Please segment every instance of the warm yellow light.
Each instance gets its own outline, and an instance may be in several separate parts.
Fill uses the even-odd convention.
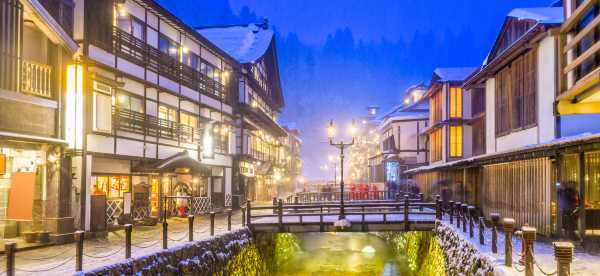
[[[172,48],[169,48],[169,52],[172,54],[174,54],[178,52],[178,49],[174,47],[170,47]]]
[[[332,140],[335,135],[335,127],[332,119],[329,124],[327,129],[328,133],[328,137]]]
[[[353,119],[351,126],[350,124],[349,131],[350,133],[353,137],[357,134],[358,130],[358,129],[354,120]]]
[[[303,183],[305,182],[304,176],[303,178],[302,176],[298,178],[298,182]]]
[[[256,100],[252,100],[251,105],[252,108],[257,108],[258,106],[258,104]]]
[[[67,65],[67,76],[65,116],[65,121],[66,138],[69,148],[81,148],[83,140],[83,67],[78,64]]]
[[[189,48],[186,47],[182,47],[182,52],[187,54],[189,52]]]
[[[119,4],[117,7],[118,12],[119,16],[124,17],[128,15],[127,11],[124,6],[125,5]]]
[[[193,182],[194,184],[198,184],[199,183],[199,179],[197,178],[193,178]]]

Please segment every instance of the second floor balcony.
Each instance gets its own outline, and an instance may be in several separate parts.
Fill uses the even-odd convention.
[[[12,57],[7,55],[2,55],[0,62],[0,88],[7,90],[45,98],[53,98],[53,70],[52,66],[16,57]]]
[[[220,100],[226,101],[228,96],[228,92],[225,86],[221,83],[212,79],[208,76],[197,70],[185,64],[168,54],[161,52],[160,50],[149,45],[144,41],[122,30],[117,27],[113,27],[113,52],[117,55],[133,63],[146,68],[188,87],[204,94]],[[103,48],[109,48],[105,44]]]

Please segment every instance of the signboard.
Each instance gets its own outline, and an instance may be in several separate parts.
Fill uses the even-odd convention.
[[[8,207],[7,218],[15,220],[32,220],[33,202],[34,187],[36,179],[36,172],[13,172],[11,175],[11,187],[9,192]]]
[[[6,173],[6,155],[2,154],[0,154],[0,175],[2,175]]]
[[[125,192],[127,193],[123,193],[124,205],[124,214],[131,214],[132,195],[132,193],[130,192]]]

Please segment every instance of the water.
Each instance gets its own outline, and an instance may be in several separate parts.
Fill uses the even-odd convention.
[[[299,249],[282,265],[278,268],[277,275],[384,275],[388,276],[399,275],[413,275],[407,264],[405,256],[395,254],[392,248],[383,240],[375,235],[363,233],[309,233],[297,236]]]

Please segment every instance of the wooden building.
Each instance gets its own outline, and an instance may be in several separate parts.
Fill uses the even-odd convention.
[[[64,6],[54,1],[22,0],[0,0],[0,75],[0,237],[6,239],[42,233],[45,240],[49,235],[56,243],[71,239],[74,226],[73,215],[70,208],[77,202],[72,202],[70,163],[71,154],[66,151],[68,143],[64,123],[68,118],[64,116],[65,100],[73,84],[73,79],[69,78],[78,47],[71,37],[73,12],[71,6]]]
[[[74,184],[80,197],[79,223],[87,231],[102,231],[114,225],[133,220],[143,220],[149,217],[196,214],[232,205],[233,154],[235,149],[234,120],[233,107],[237,89],[238,62],[186,24],[152,0],[76,0],[74,7],[74,39],[80,43],[84,58],[73,69],[78,83],[66,98],[68,148],[74,153],[73,162]]]
[[[199,28],[198,32],[235,58],[241,65],[236,81],[237,93],[233,96],[236,118],[235,177],[236,189],[240,194],[245,195],[252,200],[269,201],[278,194],[278,186],[282,182],[286,158],[280,154],[282,146],[281,139],[287,137],[287,133],[276,120],[284,103],[283,94],[279,74],[277,54],[274,32],[266,21],[262,23],[216,27]]]

